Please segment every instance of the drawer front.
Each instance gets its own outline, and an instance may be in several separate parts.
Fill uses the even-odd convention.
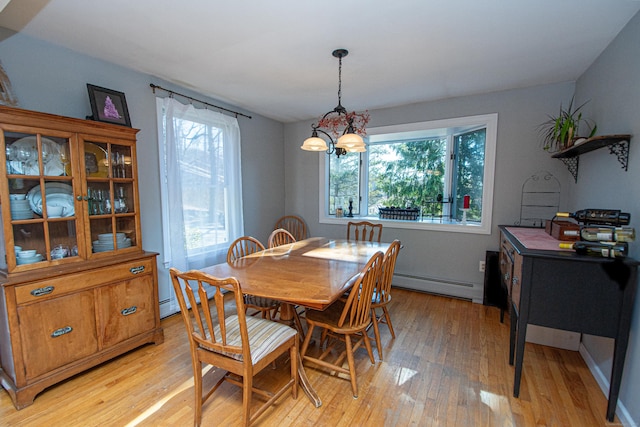
[[[98,301],[101,319],[100,326],[100,335],[103,340],[102,344],[103,348],[109,347],[141,333],[151,330],[156,326],[156,310],[154,306],[154,280],[152,275],[144,275],[137,278],[102,287],[98,291]]]
[[[17,304],[21,304],[55,298],[62,295],[92,287],[98,286],[120,280],[130,279],[146,273],[151,273],[153,268],[153,259],[140,259],[142,260],[133,261],[120,264],[57,277],[50,279],[17,286],[15,288]]]
[[[22,343],[22,350],[27,380],[35,378],[52,370],[95,353],[98,349],[98,342],[95,322],[94,293],[92,289],[74,294],[44,301],[38,304],[32,304],[18,308],[18,313]]]
[[[511,298],[514,304],[517,313],[519,313],[520,301],[521,296],[522,268],[522,256],[516,253],[515,252],[514,257],[512,284],[512,293]]]

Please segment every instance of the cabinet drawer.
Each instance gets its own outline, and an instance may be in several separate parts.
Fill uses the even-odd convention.
[[[16,286],[15,290],[17,304],[21,304],[44,300],[80,290],[113,282],[132,278],[145,273],[151,273],[153,269],[152,259],[144,259],[72,274],[58,277],[47,280]]]
[[[512,285],[512,291],[511,298],[515,307],[517,313],[519,313],[520,302],[522,281],[522,271],[523,259],[521,255],[517,253],[514,253],[514,257]]]
[[[27,380],[32,379],[71,362],[81,359],[97,352],[98,346],[95,323],[95,313],[93,291],[88,290],[74,294],[52,299],[36,304],[32,304],[18,308],[18,315],[20,323],[20,332],[22,340],[22,350]]]
[[[156,320],[154,302],[154,277],[148,274],[133,279],[102,287],[98,291],[98,302],[101,319],[99,333],[103,340],[102,344],[103,348],[109,347],[134,336],[154,328]]]

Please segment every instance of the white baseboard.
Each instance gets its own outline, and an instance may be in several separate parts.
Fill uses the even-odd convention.
[[[409,289],[436,294],[471,300],[472,302],[482,304],[483,302],[483,284],[477,284],[447,281],[438,279],[400,274],[396,273],[393,277],[393,285]]]
[[[584,345],[580,344],[579,352],[606,397],[609,395],[610,383],[606,375],[602,372],[589,353]],[[616,414],[624,427],[637,427],[638,425],[634,421],[625,406],[618,400],[616,408]]]

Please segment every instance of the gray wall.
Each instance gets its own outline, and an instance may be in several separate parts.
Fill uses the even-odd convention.
[[[587,207],[611,207],[631,213],[632,224],[637,228],[640,215],[640,153],[638,145],[640,134],[640,55],[638,55],[640,43],[640,14],[637,14],[610,45],[578,81],[576,87],[576,98],[579,102],[590,101],[585,107],[585,114],[596,121],[600,134],[632,134],[627,173],[622,169],[615,156],[609,154],[606,149],[580,156],[578,183],[568,183],[572,188],[570,203],[572,209]],[[640,425],[640,309],[640,297],[636,297],[635,309],[629,346],[621,389],[621,398],[636,424]],[[596,337],[585,337],[583,342],[589,353],[605,375],[610,376],[613,348],[613,340]],[[640,259],[640,243],[630,244],[632,258]]]
[[[125,93],[133,127],[140,129],[138,136],[139,175],[143,246],[145,250],[158,252],[160,299],[168,298],[170,286],[168,272],[161,263],[163,248],[161,225],[160,181],[158,163],[157,127],[155,97],[148,84],[153,83],[208,102],[237,110],[236,108],[143,74],[20,35],[15,35],[0,42],[0,60],[9,77],[20,108],[79,118],[84,118],[91,113],[86,82]],[[254,118],[238,118],[242,141],[243,189],[245,232],[265,242],[277,218],[284,214],[284,194],[281,190],[284,177],[283,150],[283,124],[246,111],[240,110]],[[157,92],[160,96],[166,96],[164,92]]]

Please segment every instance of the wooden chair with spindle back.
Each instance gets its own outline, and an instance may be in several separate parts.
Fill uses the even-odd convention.
[[[294,243],[298,240],[288,231],[282,228],[280,228],[273,231],[270,235],[268,239],[268,246],[270,249],[279,246],[287,244]]]
[[[382,230],[383,228],[382,224],[374,224],[370,222],[364,221],[359,222],[348,222],[347,229],[347,240],[364,241],[376,242],[380,243],[381,239]]]
[[[237,259],[256,253],[265,249],[264,245],[258,240],[250,236],[243,236],[236,239],[229,248],[227,254],[227,263],[232,263]],[[254,295],[244,295],[245,309],[257,310],[255,314],[260,313],[262,318],[270,320],[274,318],[280,304],[278,301],[267,298],[252,296]]]
[[[387,325],[393,338],[395,339],[395,333],[392,324],[390,315],[387,306],[391,300],[391,286],[397,257],[401,247],[401,242],[395,239],[384,254],[380,275],[373,295],[371,308],[372,322],[377,349],[379,356],[379,360],[383,360],[380,334],[379,329],[379,324],[382,323]],[[379,308],[384,312],[378,317],[375,310]]]
[[[174,268],[170,268],[170,275],[186,328],[190,346],[194,378],[195,402],[194,425],[200,426],[202,418],[202,405],[219,387],[226,380],[243,388],[242,397],[243,401],[242,420],[244,426],[249,426],[290,388],[293,398],[297,399],[298,383],[298,335],[296,330],[286,325],[268,320],[245,315],[241,284],[234,278],[217,278],[198,271],[181,272]],[[288,353],[291,367],[289,380],[273,392],[253,387],[253,377],[280,356]],[[219,368],[226,373],[203,397],[203,364],[208,364]],[[260,394],[266,401],[252,413],[251,409],[253,393]],[[235,307],[231,304],[225,305],[224,291],[232,293]],[[215,291],[211,303],[207,295],[207,290],[213,288]],[[210,311],[215,308],[215,315]]]
[[[274,230],[282,228],[288,231],[293,235],[296,240],[305,240],[308,236],[307,226],[305,222],[301,217],[294,215],[287,215],[278,219],[274,227]]]
[[[370,339],[367,335],[367,329],[371,323],[371,306],[374,289],[379,276],[383,258],[382,252],[377,252],[370,259],[357,278],[346,300],[338,300],[323,311],[307,310],[306,318],[308,329],[301,351],[301,355],[304,362],[310,362],[333,371],[347,375],[350,379],[352,390],[354,398],[358,396],[358,391],[355,367],[354,353],[363,343],[366,347],[371,363],[375,364]],[[329,338],[326,350],[321,350],[321,355],[315,356],[306,355],[315,327],[320,327]],[[327,356],[333,354],[332,350],[339,341],[344,341],[346,348],[338,357],[336,361],[330,362],[326,360]],[[348,363],[348,370],[341,366],[346,355]],[[355,344],[351,339],[356,338]]]

